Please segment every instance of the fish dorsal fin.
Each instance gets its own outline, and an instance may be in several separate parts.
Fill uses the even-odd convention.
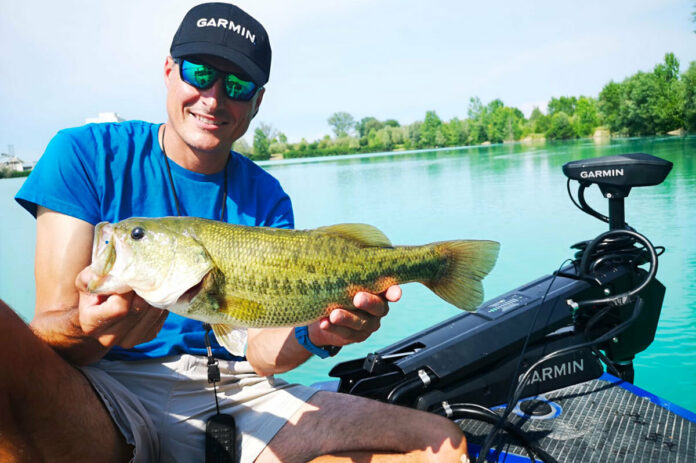
[[[244,353],[247,341],[247,330],[238,328],[230,325],[220,324],[213,324],[212,328],[218,342],[232,354],[238,356],[244,356]]]
[[[356,223],[346,223],[320,227],[315,230],[323,233],[334,234],[358,243],[363,247],[392,247],[391,242],[384,233],[372,225]]]

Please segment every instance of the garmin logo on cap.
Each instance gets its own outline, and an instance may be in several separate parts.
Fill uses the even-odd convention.
[[[232,20],[221,18],[199,18],[196,23],[199,28],[206,27],[220,27],[228,29],[240,35],[248,40],[253,44],[255,44],[255,40],[256,34],[252,34],[249,30],[239,24],[235,24]]]
[[[624,169],[608,169],[604,170],[584,171],[580,172],[580,178],[594,178],[609,177],[624,176]]]

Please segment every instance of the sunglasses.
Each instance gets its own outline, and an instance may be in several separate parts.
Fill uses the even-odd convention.
[[[259,88],[254,82],[241,79],[233,73],[222,72],[214,67],[203,63],[197,63],[187,59],[175,59],[175,63],[179,66],[181,80],[198,89],[203,90],[207,89],[213,86],[217,79],[221,77],[223,81],[226,95],[231,99],[237,101],[248,101],[255,95]]]

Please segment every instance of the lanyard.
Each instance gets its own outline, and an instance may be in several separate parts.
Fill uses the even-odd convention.
[[[207,463],[214,462],[228,463],[236,461],[236,427],[234,419],[231,415],[221,414],[217,394],[216,384],[221,378],[218,361],[213,355],[209,334],[212,328],[207,322],[203,324],[205,330],[204,339],[207,352],[208,383],[213,385],[216,409],[217,413],[209,418],[206,424],[206,436],[205,451]],[[177,216],[181,216],[181,210],[164,144],[164,136],[166,132],[166,124],[162,132],[161,146],[165,161],[169,182],[173,195]],[[220,221],[224,220],[227,195],[228,173],[228,168],[230,157],[229,154],[225,165],[223,195],[222,194]]]

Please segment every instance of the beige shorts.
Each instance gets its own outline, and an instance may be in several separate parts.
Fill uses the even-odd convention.
[[[135,446],[134,462],[204,462],[206,420],[216,413],[215,400],[212,386],[207,383],[207,357],[184,355],[150,360],[132,361],[111,361],[105,360],[81,369],[99,394],[128,443]],[[261,377],[254,373],[248,361],[219,361],[222,382],[217,383],[217,394],[221,413],[233,414],[237,429],[237,451],[241,462],[253,462],[268,443],[286,422],[317,390],[308,386],[292,385],[273,377]]]

